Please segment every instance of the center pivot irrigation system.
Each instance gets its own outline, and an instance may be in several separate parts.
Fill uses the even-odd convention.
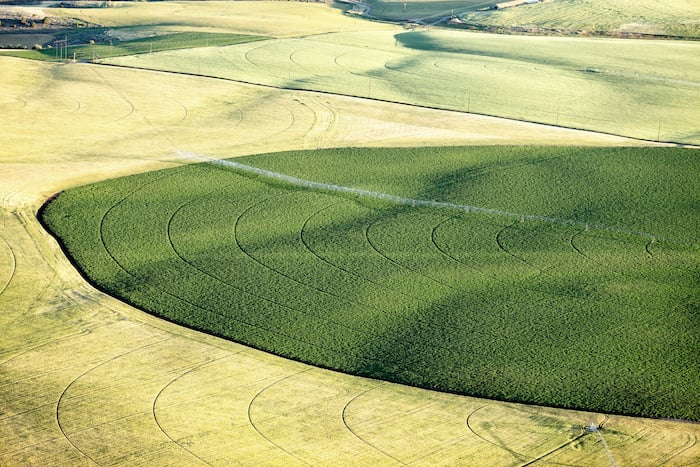
[[[489,208],[430,200],[421,200],[337,185],[311,181],[243,164],[230,160],[218,159],[183,151],[178,151],[179,155],[191,161],[203,162],[228,168],[240,173],[265,178],[290,185],[328,193],[335,193],[379,200],[395,204],[416,207],[427,207],[445,209],[468,213],[479,213],[514,219],[518,219],[522,222],[529,220],[561,225],[567,225],[581,227],[587,230],[599,230],[635,236],[653,241],[660,240],[676,243],[649,233],[638,231],[621,229],[616,227],[587,223],[569,219],[565,219],[529,214],[523,214]]]

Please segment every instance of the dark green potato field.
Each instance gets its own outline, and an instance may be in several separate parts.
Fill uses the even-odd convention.
[[[241,167],[204,163],[122,178],[68,190],[44,207],[39,215],[86,276],[103,290],[166,319],[288,357],[345,372],[446,391],[505,400],[634,415],[700,420],[700,150],[673,148],[609,148],[472,147],[403,149],[338,149],[241,157],[237,162],[302,180],[252,173]]]

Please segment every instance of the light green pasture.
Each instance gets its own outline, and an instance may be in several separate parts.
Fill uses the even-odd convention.
[[[175,51],[112,59],[113,64],[213,76],[284,88],[312,90],[484,114],[610,133],[645,139],[697,144],[700,140],[697,124],[700,116],[700,43],[681,41],[651,41],[549,37],[498,36],[486,34],[427,29],[408,32],[372,31],[324,34],[310,37],[272,40],[234,46]]]
[[[492,26],[507,27],[521,26],[578,31],[583,30],[593,32],[597,31],[614,33],[619,32],[672,35],[700,38],[700,2],[693,0],[553,0],[535,4],[488,12],[470,12],[461,16],[465,21]]]

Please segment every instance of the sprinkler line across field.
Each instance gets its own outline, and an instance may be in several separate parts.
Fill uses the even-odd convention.
[[[465,213],[480,213],[515,219],[519,219],[522,223],[526,220],[543,222],[553,224],[581,227],[587,230],[599,230],[639,237],[652,241],[663,241],[675,244],[679,243],[668,239],[661,238],[651,233],[622,229],[610,226],[591,224],[574,220],[528,214],[515,213],[503,210],[460,204],[402,197],[394,195],[355,188],[306,180],[284,174],[242,164],[231,160],[217,159],[183,151],[178,151],[179,155],[189,159],[229,168],[242,173],[262,177],[295,186],[318,191],[338,193],[386,201],[395,204],[416,207],[426,207],[455,210]]]

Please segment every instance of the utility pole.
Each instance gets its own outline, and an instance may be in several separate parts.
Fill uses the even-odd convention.
[[[68,41],[66,36],[64,39],[56,39],[54,42],[55,52],[55,56],[58,61],[65,59],[67,59],[67,49]]]

